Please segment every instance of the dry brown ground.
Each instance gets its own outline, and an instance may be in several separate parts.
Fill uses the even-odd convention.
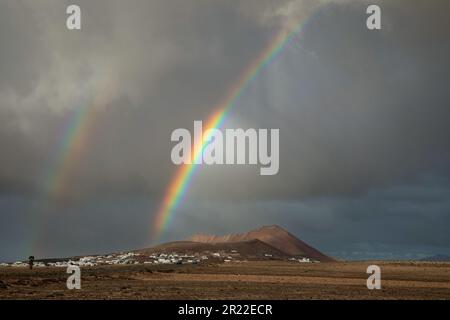
[[[263,262],[231,263],[206,265],[158,266],[141,265],[133,266],[115,266],[86,268],[82,268],[82,290],[66,290],[67,275],[64,268],[39,268],[32,270],[8,267],[0,269],[0,299],[450,299],[450,263],[394,262],[351,262],[308,264],[268,261]],[[378,264],[382,269],[382,290],[368,290],[366,286],[366,267],[371,264]]]

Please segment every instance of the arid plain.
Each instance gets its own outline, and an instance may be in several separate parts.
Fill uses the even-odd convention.
[[[250,261],[238,263],[207,263],[195,265],[160,265],[102,266],[81,268],[81,290],[68,290],[66,286],[67,274],[65,268],[37,268],[30,270],[25,268],[9,267],[0,268],[0,299],[450,299],[450,263],[428,262],[385,262],[381,261],[353,262],[340,262],[305,264],[281,261]],[[382,290],[368,290],[366,284],[367,277],[366,270],[371,263],[381,266]]]

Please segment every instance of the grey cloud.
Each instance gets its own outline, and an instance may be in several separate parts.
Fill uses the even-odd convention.
[[[227,3],[215,4],[208,1],[177,1],[169,3],[161,1],[136,1],[126,4],[121,1],[79,1],[83,16],[83,30],[78,33],[68,32],[65,28],[65,2],[46,1],[35,3],[8,1],[1,12],[6,16],[25,15],[21,20],[5,19],[10,26],[2,30],[15,30],[13,35],[5,32],[1,40],[9,51],[2,55],[2,66],[18,79],[12,82],[9,73],[3,72],[0,90],[4,99],[1,109],[14,113],[25,126],[17,126],[11,129],[11,135],[24,136],[28,143],[41,146],[32,152],[39,161],[30,161],[27,176],[37,177],[26,182],[28,188],[40,191],[39,178],[45,175],[61,136],[61,131],[82,103],[89,107],[99,109],[89,137],[88,150],[73,174],[69,188],[71,194],[109,192],[112,182],[130,181],[123,184],[117,182],[113,188],[126,193],[129,184],[132,190],[144,188],[143,193],[160,196],[174,169],[170,161],[170,138],[170,133],[173,129],[209,115],[212,106],[220,99],[225,87],[263,45],[269,35],[258,23],[239,19],[240,9]],[[7,140],[2,148],[14,153],[20,141]],[[20,181],[21,170],[12,172],[13,164],[5,163],[0,170],[11,172]],[[39,35],[36,41],[28,41],[30,30]],[[12,117],[2,117],[3,122],[12,122]],[[112,83],[111,88],[105,88],[105,83]],[[99,96],[103,105],[96,105]],[[13,52],[21,53],[14,57]]]
[[[233,176],[233,167],[223,179],[236,185],[231,190],[217,173],[217,195],[233,193],[246,197],[256,195],[287,197],[360,194],[378,186],[385,186],[416,177],[424,172],[432,171],[447,177],[449,123],[450,117],[447,106],[450,102],[450,96],[446,87],[448,73],[449,35],[441,30],[446,20],[426,20],[419,17],[443,9],[436,4],[409,8],[407,17],[400,14],[401,3],[383,3],[383,14],[390,27],[376,34],[364,28],[364,6],[360,4],[332,4],[324,7],[312,18],[295,44],[255,82],[236,110],[238,120],[246,126],[280,128],[281,144],[280,173],[273,178],[259,177],[254,170],[248,172],[241,183],[242,172]],[[209,170],[197,192],[202,193],[210,179]],[[428,36],[432,33],[435,38],[431,41]]]

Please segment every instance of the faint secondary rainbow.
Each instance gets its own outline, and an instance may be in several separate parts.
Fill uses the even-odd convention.
[[[237,103],[244,92],[248,87],[266,67],[272,63],[295,38],[302,30],[304,24],[301,24],[296,27],[291,29],[282,29],[251,63],[242,73],[238,80],[231,88],[223,101],[216,107],[214,112],[203,127],[204,132],[209,129],[220,128],[224,122],[228,113]],[[170,223],[174,213],[181,203],[187,191],[197,166],[193,160],[191,164],[184,164],[178,169],[170,183],[154,219],[152,226],[152,239],[157,241]],[[197,159],[201,157],[205,147],[210,137],[206,137],[201,141],[194,142],[194,150],[193,159]]]
[[[61,137],[58,144],[53,153],[54,157],[44,179],[44,191],[47,199],[57,199],[65,193],[67,188],[70,184],[70,178],[77,165],[82,161],[82,157],[88,148],[89,140],[92,136],[92,132],[98,124],[98,117],[101,110],[110,98],[112,79],[104,81],[90,99],[76,107],[72,112],[61,131]]]
[[[45,195],[48,197],[58,197],[64,193],[64,189],[68,182],[68,178],[74,167],[80,159],[82,154],[86,147],[90,130],[95,117],[91,106],[84,105],[78,107],[70,116],[63,129],[62,136],[56,149],[54,155],[55,157],[45,180]]]

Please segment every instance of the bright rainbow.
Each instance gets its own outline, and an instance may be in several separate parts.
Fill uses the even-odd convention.
[[[219,105],[204,126],[204,131],[215,128],[220,128],[224,122],[226,117],[229,112],[237,103],[245,90],[261,72],[277,58],[280,54],[300,33],[304,24],[302,24],[290,31],[282,29],[259,55],[244,71],[234,86],[232,86],[223,102]],[[156,214],[152,227],[152,239],[157,240],[161,235],[169,224],[173,216],[175,211],[179,206],[183,199],[197,167],[194,160],[191,164],[185,164],[181,166],[176,173],[167,190],[159,209]],[[202,155],[207,142],[210,137],[206,137],[201,141],[196,141],[194,150],[196,150],[193,159],[198,159]]]

